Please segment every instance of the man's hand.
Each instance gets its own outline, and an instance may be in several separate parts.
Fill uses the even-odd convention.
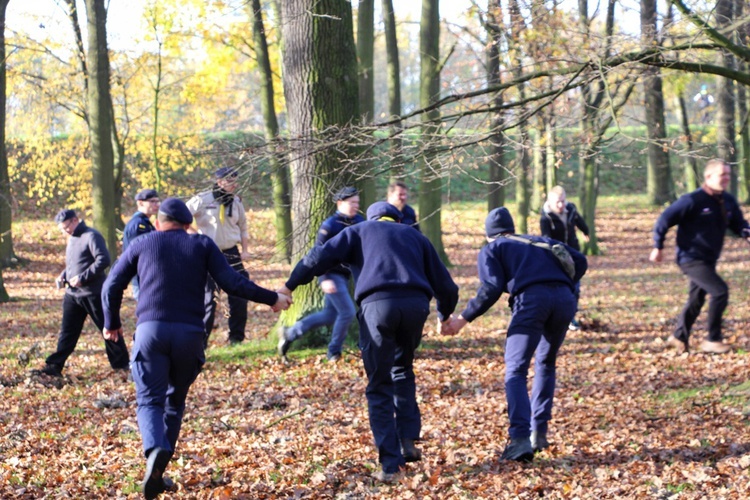
[[[122,337],[123,331],[121,326],[120,328],[113,330],[109,330],[106,328],[103,329],[103,335],[104,339],[116,342]]]
[[[585,234],[583,234],[583,238],[585,242],[590,242],[590,236]]]
[[[452,315],[446,322],[448,323],[448,327],[446,335],[457,335],[462,328],[469,322],[460,315],[456,316]]]
[[[244,250],[243,250],[240,255],[240,257],[242,261],[246,261],[250,260],[252,256],[251,255],[250,253]]]
[[[450,322],[450,318],[447,319],[441,322],[438,318],[437,330],[438,334],[442,335],[451,336],[456,335],[451,328]]]
[[[276,290],[276,293],[285,295],[291,298],[293,295],[292,291],[288,289],[285,285],[283,285]]]
[[[72,287],[76,287],[79,285],[80,281],[79,275],[77,275],[68,280],[70,286]]]
[[[332,294],[337,292],[337,288],[335,283],[334,281],[330,279],[325,279],[327,280],[323,280],[320,284],[322,291],[326,294]]]
[[[648,259],[652,262],[661,262],[663,258],[662,251],[662,250],[658,248],[653,248]]]
[[[276,303],[272,307],[273,312],[277,312],[288,309],[293,302],[291,297],[281,293],[277,293],[278,297]]]

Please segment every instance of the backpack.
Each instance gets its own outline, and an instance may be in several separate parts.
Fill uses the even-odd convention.
[[[570,253],[567,249],[564,244],[560,243],[550,244],[545,242],[535,241],[529,238],[517,235],[506,234],[502,237],[515,241],[532,245],[550,251],[555,258],[562,269],[572,281],[574,279],[576,271],[575,267],[575,263]]]

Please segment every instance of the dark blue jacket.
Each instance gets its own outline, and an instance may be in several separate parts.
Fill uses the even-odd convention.
[[[124,252],[132,241],[139,236],[156,230],[147,215],[142,212],[138,211],[130,218],[123,231],[123,242],[122,251]]]
[[[316,245],[321,246],[326,242],[340,233],[343,229],[362,222],[365,220],[364,217],[358,214],[351,218],[337,212],[322,223],[317,234]],[[348,278],[351,274],[350,270],[345,265],[337,265],[327,271],[325,274],[321,276],[321,280],[327,279],[327,274],[332,273],[340,274]]]
[[[547,205],[544,206],[540,218],[540,227],[542,235],[564,243],[575,249],[580,251],[580,245],[575,232],[576,227],[581,230],[584,235],[589,235],[589,229],[583,218],[578,212],[576,207],[572,202],[567,202],[564,216],[566,220],[562,220],[561,215],[547,209]]]
[[[132,242],[113,268],[104,284],[102,295],[106,329],[113,330],[121,327],[120,308],[124,289],[137,272],[140,283],[140,293],[136,309],[137,322],[160,321],[180,323],[203,327],[204,305],[204,291],[208,273],[219,286],[229,294],[272,306],[278,297],[276,293],[261,287],[243,277],[230,266],[222,253],[213,241],[205,235],[190,235],[182,229],[162,232],[157,231],[146,234]]]
[[[743,231],[749,227],[736,200],[731,194],[724,192],[719,196],[712,196],[700,187],[698,190],[685,194],[663,211],[656,223],[653,232],[654,247],[662,250],[668,229],[678,224],[676,243],[676,257],[678,264],[697,260],[712,264],[717,262],[721,253],[726,230],[730,229],[739,236],[743,236]]]
[[[70,281],[75,276],[79,276],[79,283],[77,287],[68,287],[65,293],[77,297],[99,295],[106,277],[106,269],[110,264],[110,256],[103,236],[95,229],[88,226],[81,220],[73,233],[68,239],[66,250],[66,266],[64,271],[60,274],[60,278]]]
[[[409,205],[407,203],[401,211],[402,215],[401,224],[408,225],[416,229],[421,232],[414,209]]]
[[[437,309],[441,319],[449,317],[454,310],[458,299],[458,288],[427,237],[407,226],[391,222],[366,221],[346,229],[323,245],[314,247],[294,268],[286,285],[290,290],[307,283],[333,266],[342,263],[348,263],[355,277],[355,301],[359,304],[382,299],[396,299],[400,297],[412,297],[421,295],[429,299],[435,296],[437,300]]]
[[[499,299],[504,291],[514,297],[530,286],[538,284],[564,284],[574,291],[574,283],[579,281],[587,269],[587,260],[581,253],[566,244],[566,246],[575,263],[576,273],[573,280],[567,275],[551,251],[526,243],[499,237],[481,249],[477,263],[480,287],[475,298],[471,299],[461,314],[466,320],[470,321],[483,314]],[[547,237],[523,235],[523,238],[554,244],[560,243]]]

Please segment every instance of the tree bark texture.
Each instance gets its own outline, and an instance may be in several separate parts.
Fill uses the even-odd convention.
[[[356,43],[359,62],[359,95],[361,123],[365,125],[371,124],[374,118],[375,101],[374,96],[374,72],[373,68],[374,48],[374,0],[359,0],[357,20],[357,36]],[[365,208],[376,200],[375,183],[373,172],[373,162],[368,155],[361,158],[358,164],[359,175],[360,200],[361,206]]]
[[[402,110],[400,84],[400,68],[396,24],[392,0],[382,0],[382,6],[386,52],[386,76],[387,80],[389,121],[401,115]],[[402,141],[400,137],[401,123],[397,122],[390,127],[391,168],[390,173],[390,181],[403,180],[404,172]]]
[[[528,124],[526,120],[521,120],[518,125],[519,140],[516,149],[516,162],[514,170],[516,175],[516,213],[515,220],[516,232],[523,234],[528,232],[527,220],[530,206],[529,180],[531,164],[531,147],[528,130]],[[525,28],[521,10],[518,0],[510,0],[509,5],[511,25],[509,47],[514,65],[513,72],[516,79],[520,80],[523,74],[522,34]],[[518,83],[517,88],[520,102],[526,98],[525,83]],[[524,115],[527,107],[521,106],[518,110],[519,114]]]
[[[490,118],[490,153],[488,159],[488,183],[487,206],[488,212],[505,204],[505,182],[507,178],[505,160],[506,139],[502,131],[506,122],[505,112],[501,110],[503,99],[501,92],[496,92],[492,98],[493,107],[497,110],[492,112]],[[502,13],[502,0],[488,0],[486,29],[489,41],[487,48],[487,81],[488,87],[500,85],[502,81],[500,66],[500,48],[503,42],[504,32]]]
[[[6,144],[6,102],[7,98],[6,71],[5,24],[7,6],[10,0],[0,0],[0,302],[8,301],[8,296],[3,285],[1,269],[15,263],[16,257],[13,249],[12,230],[12,197],[9,174]]]
[[[684,160],[684,179],[686,192],[694,191],[700,183],[699,178],[696,159],[693,153],[693,139],[688,116],[686,102],[683,92],[679,92],[675,97],[675,101],[678,119],[680,123],[682,132],[686,145],[686,152]]]
[[[737,84],[737,101],[741,146],[741,155],[738,160],[738,185],[738,199],[745,204],[750,204],[750,129],[748,119],[748,95],[747,88],[741,84]],[[745,23],[737,32],[738,45],[748,46],[750,42],[750,23]],[[746,4],[746,0],[736,0],[735,6],[736,10],[735,14],[735,18],[742,19],[743,15],[750,13],[750,9]],[[745,73],[750,72],[750,65],[748,62],[739,60],[738,65],[740,70]]]
[[[730,164],[732,169],[730,190],[735,196],[737,192],[737,157],[735,137],[735,93],[734,80],[720,77],[717,80],[716,102],[717,106],[716,126],[717,130],[717,144],[718,156]],[[734,0],[717,0],[715,14],[718,29],[723,32],[732,22],[734,9]],[[734,70],[736,65],[734,55],[724,48],[721,52],[722,66]]]

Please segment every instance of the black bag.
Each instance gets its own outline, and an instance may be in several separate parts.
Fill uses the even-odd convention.
[[[551,252],[564,272],[573,280],[576,272],[575,267],[575,263],[570,253],[562,243],[551,244],[544,242],[535,241],[529,238],[517,235],[505,234],[503,237],[516,241],[536,246],[547,250]]]

